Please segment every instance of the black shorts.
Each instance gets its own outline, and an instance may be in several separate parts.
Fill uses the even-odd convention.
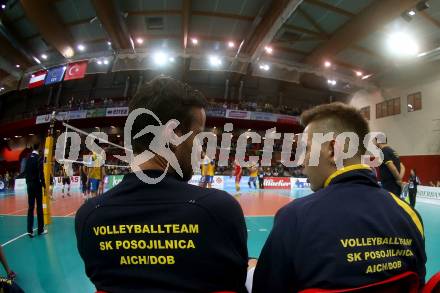
[[[70,185],[71,184],[70,177],[63,177],[62,182],[63,185]]]

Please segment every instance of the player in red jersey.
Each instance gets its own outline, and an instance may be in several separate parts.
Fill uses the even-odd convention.
[[[235,161],[234,164],[234,169],[235,183],[236,191],[239,192],[240,190],[240,183],[242,175],[242,169],[238,162],[239,161]]]

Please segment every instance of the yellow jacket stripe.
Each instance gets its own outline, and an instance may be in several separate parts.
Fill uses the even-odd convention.
[[[423,238],[424,236],[424,229],[421,221],[415,211],[407,204],[401,200],[394,194],[390,192],[391,195],[397,204],[409,215],[419,231],[421,234]]]
[[[369,166],[365,164],[354,164],[356,165],[351,165],[340,169],[331,174],[326,180],[324,184],[324,188],[328,186],[333,179],[338,176],[347,172],[355,170],[367,169],[371,169],[370,166]]]

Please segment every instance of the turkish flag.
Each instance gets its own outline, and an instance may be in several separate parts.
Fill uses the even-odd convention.
[[[77,62],[68,64],[64,78],[65,82],[67,80],[81,79],[84,78],[85,73],[87,69],[88,63],[88,61],[80,61],[82,62]]]

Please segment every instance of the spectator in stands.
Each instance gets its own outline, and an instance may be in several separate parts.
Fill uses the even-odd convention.
[[[436,187],[440,187],[440,180],[438,180],[436,186]]]
[[[336,169],[337,149],[348,149],[347,144],[338,146],[335,137],[342,132],[355,132],[361,142],[369,132],[368,123],[357,109],[341,103],[334,103],[319,106],[302,114],[301,119],[305,127],[304,133],[308,136],[305,157],[305,172],[309,179],[314,193],[306,197],[296,199],[277,212],[272,230],[262,250],[253,278],[253,292],[275,292],[279,293],[296,292],[312,288],[335,289],[354,288],[385,280],[401,273],[411,271],[417,274],[422,288],[425,281],[425,271],[426,256],[424,246],[424,230],[422,221],[417,213],[397,197],[380,188],[369,166],[361,164],[361,157],[366,151],[361,143],[355,156],[343,161],[345,169]],[[320,156],[317,166],[309,165],[313,143],[318,143]],[[322,143],[313,139],[313,133],[327,134],[334,133],[333,140]],[[402,253],[387,255],[378,259],[376,252],[388,251],[390,247]]]
[[[432,181],[430,181],[429,184],[430,187],[436,187],[436,184]]]
[[[0,247],[0,261],[4,268],[7,274],[7,277],[12,280],[15,279],[16,275],[10,268],[7,261],[6,257],[4,253],[1,244]],[[0,291],[2,291],[1,289]]]
[[[173,118],[180,122],[179,126],[172,130],[180,137],[192,130],[191,136],[179,145],[170,145],[170,149],[176,157],[182,170],[182,176],[178,175],[177,171],[168,166],[166,158],[156,155],[140,165],[142,172],[128,174],[119,184],[102,196],[96,197],[86,202],[79,210],[76,215],[75,227],[79,252],[84,261],[87,274],[98,290],[109,292],[215,292],[223,291],[246,292],[245,285],[247,270],[247,231],[243,213],[237,201],[226,192],[187,184],[193,174],[191,160],[191,153],[195,136],[204,130],[206,117],[204,109],[206,101],[200,93],[174,79],[162,76],[152,80],[142,87],[130,102],[129,108],[131,112],[139,108],[148,108],[165,124]],[[147,150],[154,136],[148,133],[139,138],[132,138],[133,151],[136,156]],[[154,125],[158,122],[150,115],[146,115],[141,119],[136,119],[131,132],[133,136],[149,125]],[[156,184],[147,184],[138,178],[141,174],[156,178],[164,174],[164,178]],[[124,229],[126,235],[106,233],[107,229]],[[118,240],[130,246],[130,250],[116,249]],[[104,241],[111,241],[111,249],[101,248]],[[138,247],[147,247],[150,249],[134,249],[133,244]],[[159,249],[165,245],[174,249]],[[142,229],[134,233],[136,227]],[[160,230],[165,233],[154,233]]]

